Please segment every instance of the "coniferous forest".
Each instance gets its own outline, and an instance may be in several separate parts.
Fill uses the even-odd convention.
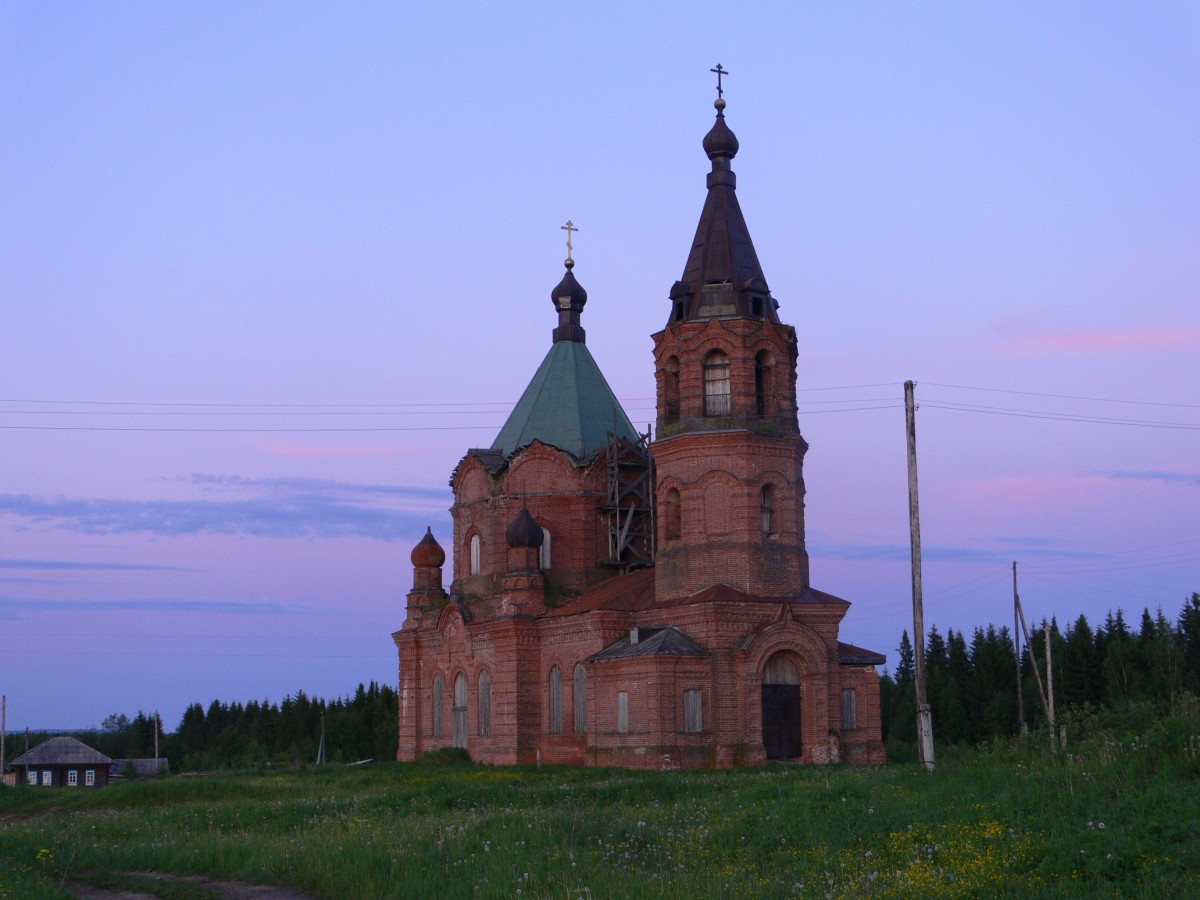
[[[395,688],[370,682],[345,699],[323,700],[300,691],[276,704],[270,700],[189,705],[174,733],[159,730],[159,755],[169,758],[173,772],[312,763],[316,760],[324,716],[327,761],[393,760],[397,742],[397,696]],[[1049,621],[1055,705],[1059,722],[1109,710],[1147,722],[1181,712],[1180,705],[1200,695],[1200,593],[1193,593],[1175,618],[1145,609],[1135,626],[1118,610],[1094,628],[1082,614],[1063,629],[1056,620]],[[925,641],[926,683],[936,742],[942,745],[971,745],[1018,733],[1017,673],[1012,632],[1008,626],[977,627],[972,634],[932,627]],[[894,670],[885,670],[881,683],[883,734],[890,760],[915,760],[914,650],[907,630],[901,636]],[[132,719],[122,713],[109,716],[99,730],[76,732],[75,736],[113,758],[144,758],[154,755],[155,714],[141,711]],[[1032,644],[1022,652],[1021,673],[1024,720],[1030,730],[1043,728],[1046,718],[1034,673],[1034,665],[1045,682],[1045,623],[1030,623]],[[51,735],[31,736],[34,745]]]
[[[1192,593],[1175,619],[1168,618],[1160,607],[1154,615],[1146,608],[1136,626],[1129,624],[1121,611],[1111,612],[1095,629],[1082,614],[1064,629],[1054,620],[1048,622],[1056,716],[1060,722],[1106,709],[1128,713],[1144,721],[1177,714],[1186,697],[1200,697],[1200,593]],[[925,641],[926,686],[936,743],[946,745],[973,744],[1018,733],[1017,667],[1011,629],[991,625],[975,629],[969,639],[962,631],[931,629]],[[915,759],[916,709],[914,686],[915,661],[912,642],[907,631],[901,635],[895,671],[883,675],[881,686],[884,739],[891,759]],[[1034,671],[1035,664],[1045,685],[1045,622],[1030,623],[1030,646],[1023,648],[1021,663],[1021,694],[1025,722],[1030,730],[1045,727],[1046,719]]]

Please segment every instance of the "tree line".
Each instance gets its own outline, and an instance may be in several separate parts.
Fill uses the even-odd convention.
[[[327,761],[345,763],[368,759],[395,759],[398,717],[397,692],[393,687],[372,681],[368,686],[360,683],[351,697],[332,700],[310,697],[302,690],[277,704],[268,700],[226,703],[215,699],[206,708],[198,702],[187,707],[175,732],[165,732],[158,715],[141,711],[132,719],[122,713],[108,716],[99,729],[74,732],[75,737],[114,759],[153,758],[157,731],[159,756],[169,758],[172,771],[201,771],[227,768],[314,763],[324,727]],[[47,734],[31,742],[31,747],[51,736]]]
[[[1192,593],[1174,621],[1167,618],[1160,607],[1153,615],[1145,608],[1136,631],[1129,626],[1120,610],[1108,613],[1103,623],[1094,629],[1082,614],[1063,631],[1054,619],[1035,628],[1021,654],[1021,692],[1025,723],[1034,730],[1047,722],[1034,674],[1035,664],[1045,686],[1045,633],[1048,624],[1056,711],[1085,706],[1118,708],[1134,703],[1150,704],[1161,715],[1175,714],[1183,695],[1200,696],[1200,593]],[[1018,733],[1017,667],[1014,641],[1008,627],[975,627],[969,640],[962,631],[947,630],[944,637],[934,625],[925,642],[926,691],[936,742],[948,744],[970,744]],[[899,756],[916,740],[915,656],[907,629],[902,633],[895,672],[882,675],[881,698],[884,738],[891,754]]]

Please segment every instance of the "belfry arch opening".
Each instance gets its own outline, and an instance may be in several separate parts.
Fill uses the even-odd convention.
[[[802,751],[801,732],[801,689],[799,672],[791,655],[785,652],[779,652],[770,657],[764,665],[761,684],[761,698],[763,742],[767,759],[792,759],[800,756]]]

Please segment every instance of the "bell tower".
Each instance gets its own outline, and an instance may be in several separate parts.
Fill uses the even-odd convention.
[[[682,278],[671,287],[669,322],[654,336],[657,386],[657,430],[652,449],[657,469],[656,500],[658,514],[656,592],[659,601],[690,596],[721,583],[756,596],[798,596],[809,586],[808,556],[805,548],[803,460],[807,447],[798,427],[796,396],[797,341],[794,328],[779,321],[777,304],[766,283],[735,193],[736,177],[729,165],[740,147],[724,116],[725,105],[719,79],[716,121],[702,143],[711,164],[705,202]]]

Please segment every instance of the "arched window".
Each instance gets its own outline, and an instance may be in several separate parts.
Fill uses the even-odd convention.
[[[761,522],[762,532],[764,536],[771,535],[773,531],[774,485],[769,483],[763,485],[761,492]]]
[[[481,571],[481,540],[479,534],[473,534],[470,539],[469,543],[470,575],[478,575]]]
[[[467,680],[465,674],[460,673],[455,677],[454,690],[453,727],[453,747],[465,749],[467,746]]]
[[[543,541],[539,551],[539,568],[545,570],[550,569],[552,560],[551,545],[551,536],[549,530],[543,527]]]
[[[444,684],[441,674],[436,674],[433,679],[432,696],[432,736],[439,739],[442,735],[443,729],[443,712]]]
[[[576,665],[573,678],[573,697],[574,731],[578,733],[585,733],[587,729],[587,675],[585,666],[581,663]]]
[[[771,369],[772,359],[769,351],[763,350],[756,355],[755,364],[755,391],[756,411],[759,416],[766,416],[769,411],[773,411],[773,406],[771,394]]]
[[[491,693],[491,681],[489,672],[485,670],[480,673],[478,683],[478,735],[485,737],[490,735]]]
[[[673,422],[678,420],[680,413],[680,387],[679,383],[680,373],[679,361],[677,357],[673,356],[666,361],[664,375],[664,410],[666,422]]]
[[[563,732],[563,711],[562,706],[563,692],[562,671],[556,664],[550,671],[549,678],[549,732],[555,735]]]
[[[710,416],[730,415],[731,410],[729,361],[726,354],[719,350],[713,350],[705,359],[703,366],[705,401],[705,415]]]
[[[671,488],[666,495],[664,505],[665,535],[667,540],[674,540],[679,538],[681,534],[681,519],[680,494],[677,489]]]

